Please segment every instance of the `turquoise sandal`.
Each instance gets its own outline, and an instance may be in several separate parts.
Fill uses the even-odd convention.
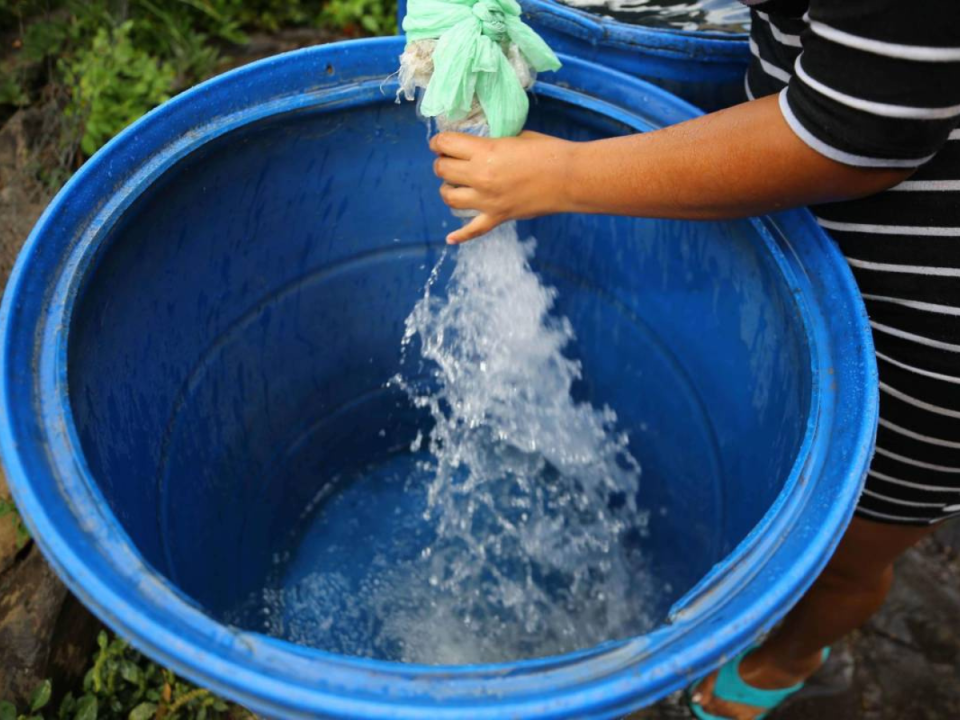
[[[757,647],[754,645],[720,668],[714,690],[714,696],[726,701],[760,708],[769,711],[777,707],[804,687],[804,682],[783,689],[769,690],[755,688],[745,683],[739,674],[739,666],[744,657]],[[701,720],[728,720],[721,717],[707,713],[700,705],[692,700],[692,695],[700,683],[696,684],[688,691],[687,702],[692,712]],[[823,651],[823,663],[829,657],[830,649],[826,647]],[[767,718],[768,712],[757,719]]]

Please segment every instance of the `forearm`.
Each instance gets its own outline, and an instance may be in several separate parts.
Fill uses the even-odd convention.
[[[480,213],[470,224],[449,234],[448,242],[457,243],[477,237],[505,221],[553,213],[578,212],[686,219],[725,219],[764,214],[788,208],[872,195],[908,178],[910,170],[853,167],[828,159],[803,143],[783,119],[776,97],[769,97],[653,132],[578,144],[527,131],[518,137],[493,140],[454,133],[439,134],[430,144],[438,156],[434,170],[446,183],[440,188],[444,200],[454,209],[474,209]]]
[[[866,196],[888,188],[908,177],[910,170],[861,168],[845,165],[824,157],[804,144],[784,121],[775,95],[653,132],[570,145],[562,186],[559,211],[615,214],[686,219],[722,219],[763,214],[787,208]]]

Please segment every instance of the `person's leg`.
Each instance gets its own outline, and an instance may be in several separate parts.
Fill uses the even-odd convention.
[[[893,562],[905,551],[931,532],[934,527],[884,524],[855,518],[825,571],[780,626],[763,645],[744,659],[740,666],[741,676],[749,685],[764,689],[786,688],[805,680],[820,667],[822,650],[865,623],[881,606],[889,590],[893,576]],[[708,713],[735,720],[752,720],[763,713],[758,709],[725,702],[713,696],[715,672],[700,685],[694,698]]]

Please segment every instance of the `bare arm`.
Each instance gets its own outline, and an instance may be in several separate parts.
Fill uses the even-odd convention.
[[[902,182],[913,170],[851,167],[824,157],[801,141],[782,118],[776,95],[744,104],[654,132],[578,144],[530,132],[515,138],[492,140],[447,132],[435,137],[430,146],[440,156],[434,165],[437,173],[445,182],[440,192],[450,207],[477,209],[481,214],[466,226],[447,237],[454,244],[478,237],[504,221],[553,213],[578,212],[689,219],[727,219],[762,214],[793,207],[871,195]]]

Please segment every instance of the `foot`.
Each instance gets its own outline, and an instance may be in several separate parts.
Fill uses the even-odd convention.
[[[822,657],[820,653],[794,664],[790,668],[786,669],[764,657],[764,652],[762,648],[746,656],[740,664],[740,677],[747,684],[758,689],[773,690],[787,688],[805,681],[822,666]],[[701,682],[694,693],[692,699],[711,715],[732,720],[755,720],[770,710],[727,701],[713,695],[718,672],[717,670]]]

